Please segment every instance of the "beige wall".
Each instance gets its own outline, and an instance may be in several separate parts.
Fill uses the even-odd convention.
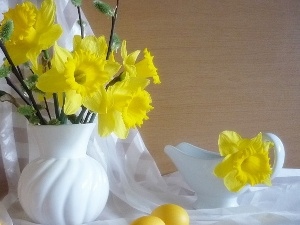
[[[148,47],[155,56],[155,61],[158,67],[162,82],[161,86],[152,86],[154,111],[150,112],[150,118],[140,130],[146,145],[156,161],[163,174],[176,169],[162,151],[166,144],[176,144],[182,141],[186,141],[210,150],[217,150],[217,139],[220,132],[227,129],[238,131],[242,136],[251,137],[260,131],[265,132],[273,132],[279,136],[285,144],[287,153],[286,166],[300,168],[299,134],[300,130],[300,52],[300,0],[281,0],[276,1],[266,0],[205,0],[162,0],[120,0],[119,15],[117,25],[117,32],[121,38],[126,39],[129,51]],[[92,8],[91,1],[85,1],[85,12],[96,34],[108,34],[108,28],[110,20],[100,15]],[[112,5],[116,1],[109,1]]]

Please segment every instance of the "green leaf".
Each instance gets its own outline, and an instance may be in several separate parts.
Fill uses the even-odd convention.
[[[77,116],[74,114],[70,114],[72,115],[67,115],[68,120],[73,124],[77,123],[76,122]]]
[[[38,79],[38,75],[34,74],[35,75],[32,75],[28,77],[25,79],[24,80],[24,81],[27,86],[29,90],[35,90],[36,88],[36,83]]]
[[[57,119],[53,119],[49,121],[48,124],[51,125],[60,125],[61,124],[59,120]]]
[[[17,112],[26,117],[30,123],[35,125],[40,124],[40,120],[38,116],[36,115],[36,111],[32,106],[28,105],[22,105],[17,108]]]
[[[36,85],[38,79],[38,75],[34,74],[30,76],[25,79],[24,78],[24,83],[25,83],[28,89],[34,92],[38,93],[42,95],[46,94],[45,93],[37,88]]]
[[[100,0],[94,0],[94,6],[102,13],[111,17],[115,16],[114,15],[114,11],[109,4],[106,3]]]
[[[23,106],[18,107],[17,112],[24,116],[29,116],[29,117],[34,115],[36,112],[36,110],[31,106],[27,105],[23,105]]]
[[[40,122],[39,118],[34,114],[35,115],[29,116],[28,120],[31,124],[38,125]]]
[[[10,66],[3,64],[0,68],[0,78],[2,78],[6,77],[10,74],[11,70],[11,66]]]

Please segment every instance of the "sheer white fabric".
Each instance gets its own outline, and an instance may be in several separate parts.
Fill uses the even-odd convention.
[[[119,140],[113,135],[107,138],[100,138],[95,132],[89,144],[88,153],[102,164],[106,169],[109,177],[110,187],[110,196],[106,207],[97,220],[89,225],[127,225],[135,218],[148,214],[157,206],[166,203],[176,203],[187,209],[191,219],[191,225],[200,224],[220,224],[224,225],[245,224],[276,224],[300,224],[300,170],[292,169],[284,169],[279,177],[275,178],[271,188],[253,188],[239,198],[240,207],[193,210],[192,205],[196,198],[195,194],[186,184],[178,172],[162,177],[155,162],[149,153],[138,131],[134,129],[126,140]],[[27,136],[26,121],[15,113],[13,108],[8,103],[0,103],[0,148],[9,186],[9,193],[0,203],[0,224],[9,225],[33,225],[24,213],[17,200],[16,194],[18,178],[23,167],[30,160],[36,157],[34,150],[29,156],[28,150],[37,148],[30,135]],[[77,24],[77,12],[68,0],[57,0],[58,22],[63,25],[65,32],[59,43],[70,49],[72,36],[79,33],[79,28]],[[0,0],[0,9],[1,13],[21,0]],[[3,78],[0,82],[0,89],[9,91]],[[91,28],[87,25],[85,33],[92,34]]]

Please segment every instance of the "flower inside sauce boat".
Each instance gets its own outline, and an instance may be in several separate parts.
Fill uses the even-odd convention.
[[[263,184],[271,185],[271,180],[276,176],[283,166],[285,157],[285,152],[283,144],[277,136],[271,133],[259,133],[255,138],[249,139],[243,139],[236,133],[232,131],[225,131],[219,135],[219,142],[220,154],[215,152],[205,150],[188,143],[183,142],[175,146],[167,145],[164,150],[170,158],[187,183],[195,192],[197,196],[197,200],[194,204],[194,208],[213,208],[234,207],[238,206],[237,198],[241,194],[248,190],[250,185]],[[269,149],[274,148],[274,160],[272,168],[269,162]]]

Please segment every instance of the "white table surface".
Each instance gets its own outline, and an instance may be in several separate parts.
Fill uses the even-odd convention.
[[[177,197],[182,199],[182,204],[187,210],[191,220],[190,225],[203,224],[273,224],[300,224],[300,169],[283,169],[279,176],[273,180],[273,186],[269,187],[254,187],[249,191],[243,194],[239,198],[240,206],[231,208],[205,209],[196,210],[192,209],[192,204],[195,199],[192,192],[182,194]],[[119,193],[111,193],[107,206],[98,219],[90,225],[111,225],[115,224],[122,225],[128,225],[133,219],[143,215],[147,215],[146,210],[134,208],[132,202],[126,202],[117,196]],[[17,202],[9,208],[10,217],[4,207],[0,204],[0,220],[2,225],[11,225],[10,218],[15,225],[33,225],[28,220]],[[177,192],[179,188],[187,187],[179,173],[174,173],[162,178],[166,184]],[[174,197],[168,193],[163,193],[157,190],[157,195],[161,196],[162,202],[156,202],[153,200],[152,204],[146,202],[150,208],[165,202],[174,202]],[[143,191],[149,194],[149,188],[152,189],[151,184],[148,184]],[[146,196],[140,196],[141,202],[145,201]],[[156,194],[155,190],[151,194]],[[138,194],[142,193],[141,189]]]

